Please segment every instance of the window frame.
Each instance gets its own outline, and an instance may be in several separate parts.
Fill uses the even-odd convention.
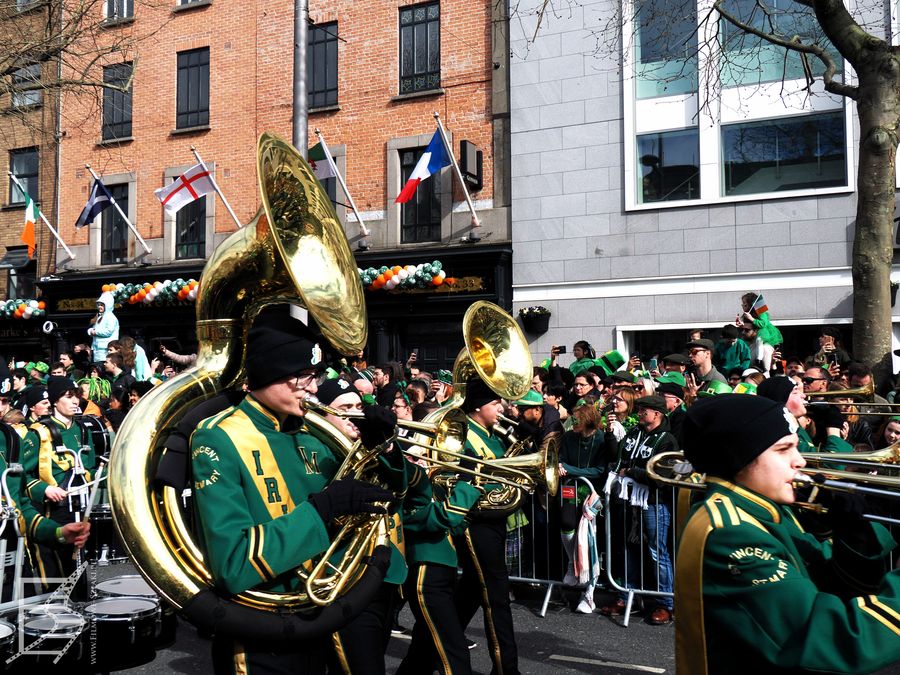
[[[42,78],[42,68],[40,63],[33,63],[15,70],[10,74],[11,82],[11,107],[15,109],[24,109],[38,107],[43,104],[43,89],[39,89],[21,90],[17,89],[17,85],[25,83],[40,83]],[[23,100],[17,100],[20,96]]]
[[[437,91],[441,89],[441,16],[439,0],[399,7],[398,22],[398,94],[402,96]],[[428,64],[421,74],[416,71],[416,37],[415,26],[425,25],[425,59]],[[413,43],[412,50],[412,72],[405,74],[403,53],[405,28],[412,28]],[[432,24],[437,26],[437,70],[430,68],[429,35],[429,28]],[[411,23],[404,24],[403,19],[405,12],[414,12],[420,8],[425,10],[425,20],[417,21],[413,15]],[[428,18],[428,8],[437,6],[438,12],[437,18]],[[422,76],[425,80],[421,86],[415,86],[415,79]],[[428,83],[429,77],[436,74],[437,78],[436,82]],[[409,88],[404,89],[404,80],[410,80]]]
[[[710,60],[718,58],[708,50],[700,49],[698,68],[701,75],[699,93],[683,94],[638,100],[636,93],[637,64],[633,37],[622,41],[623,71],[622,78],[624,162],[624,207],[627,212],[806,197],[854,193],[856,186],[853,110],[844,98],[827,92],[820,78],[809,89],[804,80],[787,80],[721,88],[715,106],[701,105],[709,73],[716,65]],[[757,193],[746,195],[724,195],[722,173],[721,127],[730,123],[758,121],[807,115],[839,110],[844,113],[847,184],[843,186]],[[640,166],[637,161],[637,136],[649,133],[681,130],[695,126],[700,128],[700,199],[640,203],[638,192]],[[719,21],[703,21],[710,2],[698,2],[698,45],[713,44]],[[635,29],[631,2],[623,3],[623,36],[633,36]],[[850,67],[844,63],[844,73]]]
[[[440,179],[440,174],[432,175],[418,184],[415,194],[410,200],[400,206],[400,244],[428,244],[441,242],[441,220],[440,216],[442,199]],[[400,150],[400,180],[401,186],[405,184],[414,170],[420,158],[428,146]],[[432,215],[437,212],[438,216],[436,221],[432,220],[424,224],[417,221],[412,224],[406,224],[403,219],[413,208],[418,216],[422,209],[430,210]],[[418,238],[418,232],[423,228],[430,228],[426,238]],[[409,239],[405,238],[407,229],[413,229],[416,236]],[[405,163],[407,156],[410,160]]]
[[[10,170],[24,185],[28,194],[35,203],[40,203],[40,152],[37,146],[32,147],[13,149],[9,151],[9,166]],[[21,157],[33,153],[35,156],[35,168],[34,173],[22,174],[16,172],[15,167],[15,157]],[[8,205],[13,206],[24,206],[26,203],[23,193],[20,200],[13,199],[16,192],[22,193],[10,177],[9,180]],[[34,190],[27,189],[32,185],[34,186]]]
[[[175,130],[182,130],[208,127],[210,118],[210,46],[176,52],[176,119]],[[201,58],[199,63],[189,63],[192,56],[205,54],[205,61]],[[198,92],[193,92],[191,79],[196,77],[196,81],[193,85],[200,88]],[[196,94],[196,107],[191,107],[192,94]]]
[[[414,247],[422,247],[419,243],[401,243],[401,205],[394,203],[394,198],[403,187],[400,155],[402,151],[414,148],[426,148],[432,137],[434,132],[430,131],[414,136],[390,138],[387,143],[387,171],[388,201],[386,212],[385,246],[393,246],[401,248]],[[452,234],[452,167],[444,167],[437,176],[432,176],[429,180],[438,180],[440,185],[441,243],[449,242]],[[451,148],[453,143],[452,129],[445,129]]]
[[[336,106],[339,104],[339,62],[340,58],[338,25],[337,21],[310,25],[308,34],[307,55],[307,90],[308,108],[311,110]],[[324,77],[326,81],[324,87],[316,89],[315,84],[316,65],[320,63],[322,58],[325,62],[324,69]],[[333,70],[333,87],[328,85],[330,70]],[[317,56],[317,48],[321,45],[324,52],[319,60]],[[318,102],[313,99],[317,96],[324,96],[324,101]],[[329,49],[333,49],[333,65],[331,53]]]
[[[133,80],[126,93],[104,87],[103,96],[103,106],[101,118],[101,139],[106,142],[131,138],[133,129]],[[133,75],[133,62],[123,62],[118,64],[112,64],[103,68],[104,84],[115,84],[126,81]],[[121,111],[121,119],[110,121],[107,114]],[[121,126],[123,133],[117,134],[110,130]],[[122,73],[115,73],[113,69],[120,69]],[[125,125],[127,125],[127,133],[125,133]],[[108,78],[108,73],[112,73]]]
[[[200,198],[205,200],[205,233],[200,259],[207,259],[214,249],[216,244],[215,222],[216,218],[216,193],[214,191]],[[191,260],[196,258],[177,258],[177,213],[173,215],[163,210],[163,259],[167,261],[184,260]],[[167,166],[164,172],[163,186],[168,185],[189,169],[192,165]],[[215,178],[216,172],[216,165],[215,161],[206,160],[207,168]]]
[[[107,22],[117,22],[130,20],[134,18],[134,0],[104,0],[104,15]],[[118,9],[121,5],[124,11],[120,14],[114,11],[111,14],[110,10]]]
[[[128,249],[129,251],[130,229],[116,208],[107,208],[100,214],[99,243],[99,266],[123,265],[129,262]],[[131,196],[130,184],[126,182],[105,183],[106,187],[119,205],[126,213],[130,210]],[[120,226],[123,242],[121,250],[121,259],[109,260],[104,259],[107,252],[111,250],[106,248],[106,241],[113,226]]]
[[[203,198],[192,201],[183,207],[176,213],[173,232],[175,241],[175,247],[174,260],[183,260],[202,259],[206,257],[206,211],[207,199]],[[185,222],[189,214],[196,210],[200,210],[196,217],[197,224],[195,229],[201,234],[192,241],[185,244],[180,241],[181,229],[190,224]],[[189,247],[194,255],[182,255],[180,251]]]

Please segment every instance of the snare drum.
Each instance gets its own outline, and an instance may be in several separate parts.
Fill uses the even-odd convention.
[[[157,629],[155,644],[156,648],[160,649],[170,646],[175,642],[177,630],[177,617],[174,607],[169,603],[161,598],[140,575],[121,575],[106,580],[96,584],[95,591],[98,597],[142,597],[160,601],[160,620]]]
[[[111,597],[99,599],[84,605],[83,612],[90,624],[86,633],[90,642],[90,661],[93,668],[103,671],[117,670],[136,666],[152,661],[155,657],[154,641],[156,634],[159,611],[159,604],[155,599],[140,597]]]
[[[7,658],[12,654],[15,647],[14,642],[16,634],[16,630],[14,625],[6,621],[0,620],[0,671],[5,671],[7,667],[6,662]]]
[[[74,672],[81,672],[81,667],[84,662],[85,651],[84,638],[85,619],[75,611],[63,611],[61,606],[55,605],[52,612],[30,614],[26,613],[22,629],[25,651],[9,665],[18,670],[38,666],[40,673],[55,665],[69,668]],[[56,665],[54,661],[61,652],[62,655]],[[14,652],[18,650],[18,645],[14,645]]]

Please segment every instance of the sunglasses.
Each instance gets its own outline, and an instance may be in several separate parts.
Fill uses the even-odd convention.
[[[817,381],[827,381],[831,378],[822,377],[818,377],[806,376],[801,379],[804,384],[811,384]]]

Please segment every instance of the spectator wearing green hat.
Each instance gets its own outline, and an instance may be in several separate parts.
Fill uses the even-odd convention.
[[[704,398],[727,393],[732,393],[732,387],[726,382],[721,382],[717,380],[713,380],[706,383],[706,385],[700,389],[697,397]]]
[[[529,389],[525,396],[513,403],[519,410],[520,419],[516,433],[518,439],[532,438],[535,450],[552,434],[562,434],[562,427],[558,410],[545,403],[543,397],[532,389]]]

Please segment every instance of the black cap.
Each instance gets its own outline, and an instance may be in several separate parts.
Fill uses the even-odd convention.
[[[613,381],[630,383],[632,384],[636,382],[635,376],[631,373],[627,371],[617,371],[610,376]]]
[[[501,397],[492,390],[478,377],[467,379],[466,386],[466,395],[462,406],[464,411],[468,413],[490,402],[500,399]]]
[[[700,399],[688,409],[682,428],[685,455],[696,470],[731,480],[738,472],[780,439],[789,434],[796,433],[798,426],[792,415],[780,404],[763,397],[737,394],[722,394],[717,396]]]
[[[775,376],[765,380],[757,386],[757,395],[784,405],[797,385],[793,380],[785,376]]]
[[[41,385],[35,385],[26,389],[24,399],[26,406],[30,409],[43,400],[48,400],[48,393],[46,388]]]
[[[664,363],[673,363],[686,366],[690,364],[690,361],[688,357],[682,354],[669,354],[662,359]]]
[[[694,340],[686,344],[686,348],[696,348],[705,349],[711,351],[714,349],[714,344],[712,340],[707,339],[702,339]]]
[[[49,376],[46,387],[48,398],[51,404],[55,404],[67,391],[78,391],[78,388],[71,378],[64,376]]]
[[[739,336],[738,327],[733,324],[727,324],[723,327],[721,335],[723,339],[735,339]]]
[[[634,405],[635,411],[643,408],[657,411],[664,414],[668,412],[666,402],[664,397],[656,395],[651,395],[639,398],[635,400]]]
[[[660,395],[667,394],[675,396],[682,400],[685,398],[684,389],[683,387],[674,382],[662,382],[657,387],[656,392]]]
[[[349,383],[344,378],[335,378],[327,380],[322,384],[318,386],[316,396],[320,402],[326,405],[330,405],[339,397],[345,394],[352,393],[359,396],[359,392],[354,385]]]
[[[323,352],[312,333],[304,324],[277,307],[259,315],[248,333],[246,367],[248,388],[252,390],[264,387],[280,379],[294,375],[311,368],[324,369]]]

